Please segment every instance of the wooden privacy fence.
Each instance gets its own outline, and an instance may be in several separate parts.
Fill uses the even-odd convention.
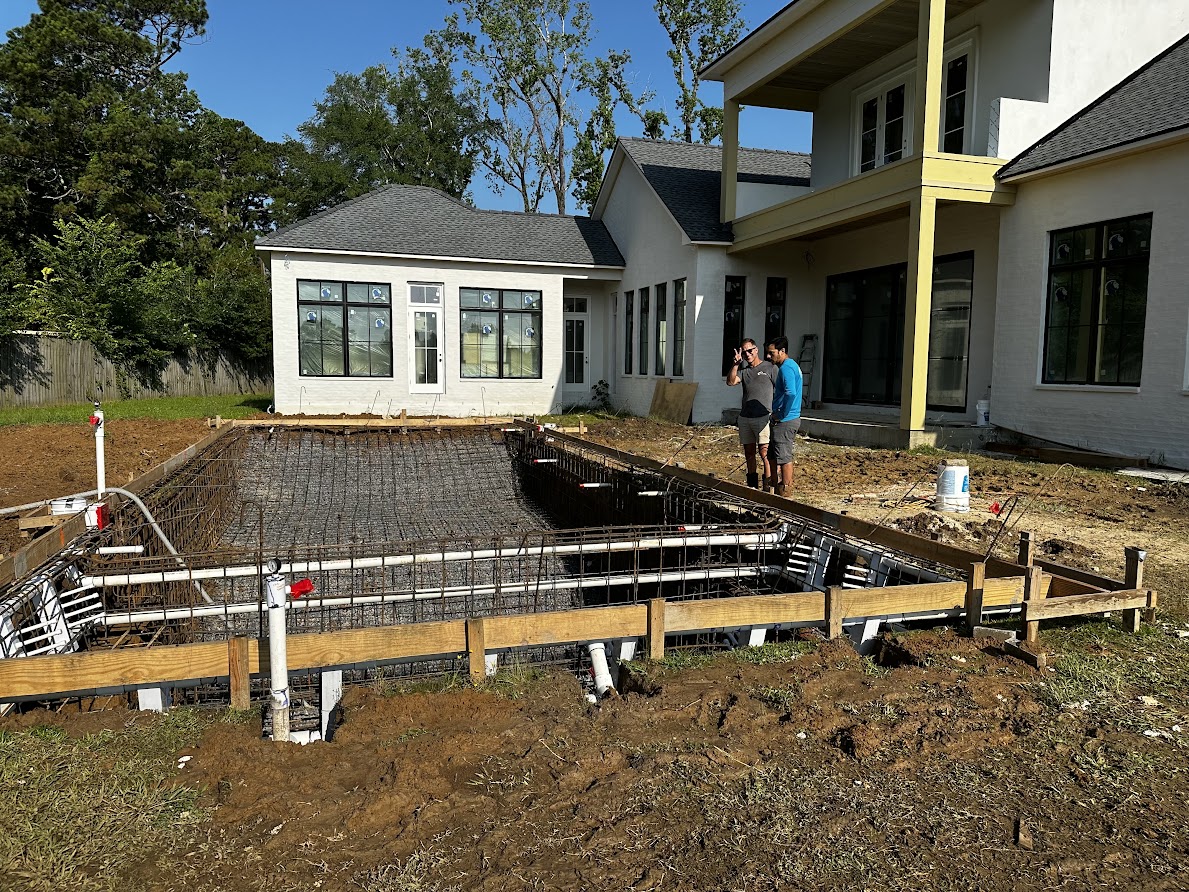
[[[1034,624],[1040,620],[1116,610],[1135,611],[1155,609],[1155,593],[1141,589],[1056,595],[1055,578],[1034,567],[1024,576],[987,579],[980,563],[967,582],[948,582],[869,589],[830,588],[826,591],[672,602],[659,599],[636,605],[584,608],[556,612],[494,616],[286,637],[289,671],[346,668],[380,664],[468,656],[469,673],[475,682],[484,678],[486,652],[643,637],[650,658],[664,655],[664,636],[750,626],[783,627],[821,625],[833,636],[841,635],[844,620],[912,614],[966,615],[968,624],[976,626],[987,608],[1023,607],[1022,637],[1035,648]],[[204,679],[230,678],[232,705],[247,706],[250,675],[269,675],[268,639],[235,638],[229,641],[0,660],[0,701],[118,689],[161,686]]]
[[[133,398],[156,396],[208,396],[266,392],[272,389],[272,364],[266,361],[244,366],[234,364],[222,355],[211,359],[196,356],[170,360],[161,374],[161,387],[146,387],[121,376],[116,366],[100,355],[90,343],[50,334],[20,334],[0,339],[0,408],[28,407],[88,401],[98,393],[107,399],[127,396]]]

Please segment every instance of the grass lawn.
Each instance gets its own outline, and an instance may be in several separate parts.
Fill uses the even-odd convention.
[[[219,396],[168,397],[104,402],[102,406],[107,420],[153,419],[158,420],[173,420],[221,416],[229,419],[244,418],[265,411],[272,401],[270,394],[238,394]],[[94,408],[89,402],[49,406],[0,409],[0,425],[75,423],[90,416]]]

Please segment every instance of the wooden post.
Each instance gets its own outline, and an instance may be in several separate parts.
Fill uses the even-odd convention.
[[[1026,573],[1025,578],[1024,601],[1029,602],[1044,599],[1043,588],[1043,570],[1038,567],[1029,567]],[[1034,649],[1039,646],[1039,621],[1026,621],[1024,625],[1024,642]]]
[[[1020,537],[1018,557],[1018,563],[1025,567],[1030,567],[1034,565],[1035,559],[1035,545],[1032,532],[1021,532]]]
[[[466,619],[466,639],[468,654],[468,663],[469,677],[472,684],[477,685],[481,684],[486,680],[485,639],[484,619],[480,617]]]
[[[231,709],[246,710],[250,708],[251,704],[249,661],[249,639],[245,637],[234,637],[228,640],[228,655],[230,686]]]
[[[985,562],[976,562],[971,565],[968,578],[965,600],[966,625],[968,634],[973,636],[976,626],[981,625],[982,619],[985,576]]]
[[[1139,547],[1133,546],[1125,548],[1125,589],[1142,589],[1144,562],[1146,558],[1146,551]],[[1123,629],[1133,634],[1137,634],[1140,629],[1141,611],[1137,609],[1123,610]]]
[[[648,659],[657,660],[664,658],[665,606],[665,601],[662,597],[648,601],[647,639]]]
[[[831,639],[841,637],[843,633],[843,623],[845,608],[845,588],[833,586],[827,589],[825,601],[825,616],[827,628],[827,637]]]

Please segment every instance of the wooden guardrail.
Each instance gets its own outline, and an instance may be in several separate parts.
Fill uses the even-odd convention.
[[[468,656],[471,677],[482,679],[486,652],[642,637],[652,658],[664,655],[664,636],[735,627],[822,625],[834,636],[840,635],[844,619],[922,614],[961,616],[979,595],[976,618],[987,608],[1023,606],[1028,625],[1043,619],[1122,609],[1152,609],[1155,605],[1155,593],[1143,591],[1093,592],[1054,596],[1054,578],[1037,570],[1026,576],[987,579],[975,572],[970,582],[948,582],[869,589],[830,588],[826,591],[669,602],[659,599],[643,604],[497,616],[289,636],[287,650],[290,670],[311,670]],[[267,640],[238,638],[226,643],[205,643],[0,660],[0,701],[54,696],[99,690],[167,685],[200,679],[231,678],[232,703],[246,703],[249,676],[269,674]]]

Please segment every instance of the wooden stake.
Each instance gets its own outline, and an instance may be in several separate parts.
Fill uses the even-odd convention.
[[[967,633],[973,636],[975,628],[980,625],[982,621],[985,575],[985,563],[978,562],[971,565],[967,585],[965,600],[965,608]]]
[[[1018,562],[1021,566],[1028,567],[1034,566],[1035,558],[1035,545],[1032,533],[1026,531],[1020,533],[1020,538],[1018,556]]]
[[[845,608],[845,589],[841,587],[829,587],[826,594],[825,605],[825,616],[827,628],[827,637],[831,639],[841,637],[843,633],[843,623]]]
[[[1043,600],[1045,596],[1042,583],[1043,579],[1043,570],[1038,567],[1029,567],[1025,577],[1025,583],[1024,598],[1025,602]],[[1037,648],[1039,643],[1039,621],[1024,621],[1024,642],[1033,649]]]
[[[249,664],[249,639],[245,637],[234,637],[228,640],[228,654],[231,701],[231,708],[238,710],[248,710],[251,706],[251,698]]]
[[[664,598],[651,599],[648,603],[647,637],[648,659],[657,660],[664,658],[665,609],[666,605]]]
[[[1125,548],[1125,588],[1130,589],[1138,589],[1142,587],[1146,551],[1140,547],[1132,546]],[[1133,634],[1138,634],[1140,629],[1141,611],[1137,609],[1123,610],[1123,629]],[[1154,608],[1150,613],[1154,614]]]
[[[486,662],[484,617],[466,619],[466,639],[468,654],[468,665],[470,681],[475,685],[481,685],[486,680]]]

